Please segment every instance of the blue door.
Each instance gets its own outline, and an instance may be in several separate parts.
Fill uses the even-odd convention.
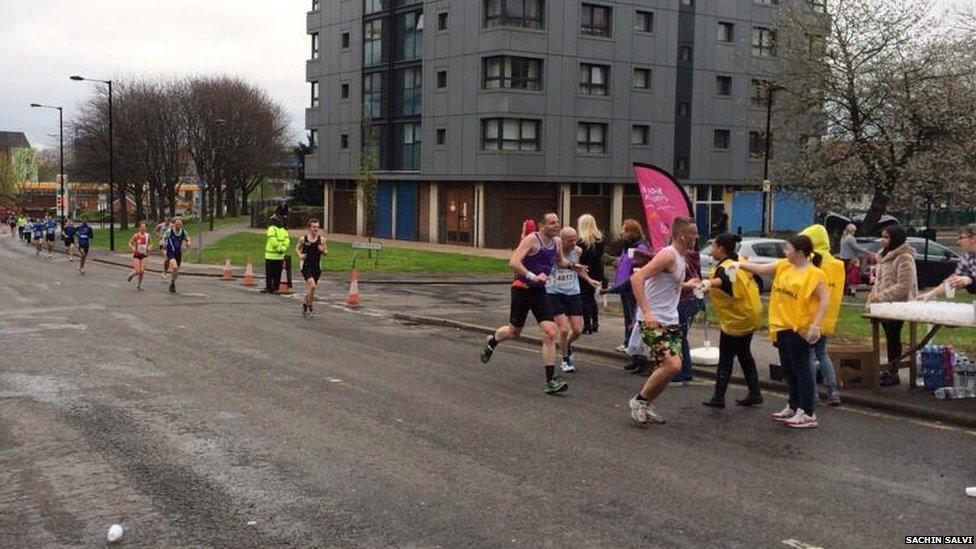
[[[397,205],[396,236],[398,240],[407,240],[416,241],[418,237],[418,184],[414,182],[401,182],[397,184]]]
[[[695,209],[695,218],[700,237],[699,244],[703,243],[705,238],[710,234],[710,224],[711,220],[710,205],[705,203],[697,203]]]
[[[814,223],[814,208],[812,196],[808,193],[801,191],[778,191],[773,193],[773,220],[772,227],[773,231],[799,231]]]
[[[745,236],[755,236],[761,233],[763,226],[763,193],[759,191],[741,191],[734,194],[732,206],[730,231],[734,233],[740,233]]]
[[[380,181],[377,186],[377,200],[375,218],[374,223],[375,227],[375,236],[382,238],[392,238],[393,232],[393,183]]]

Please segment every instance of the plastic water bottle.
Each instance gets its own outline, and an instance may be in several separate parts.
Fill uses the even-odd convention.
[[[943,387],[935,390],[934,394],[937,399],[942,400],[961,398],[955,387]]]
[[[123,529],[121,525],[117,524],[113,524],[109,529],[107,535],[107,541],[112,544],[122,538],[123,534]]]

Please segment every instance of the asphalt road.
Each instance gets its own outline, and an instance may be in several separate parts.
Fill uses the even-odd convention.
[[[83,278],[61,256],[51,263],[28,256],[24,247],[5,238],[0,244],[0,547],[100,546],[111,523],[124,525],[123,546],[391,546],[892,547],[909,535],[976,535],[976,500],[964,496],[964,486],[976,484],[976,433],[844,408],[822,411],[822,428],[798,433],[770,421],[767,415],[783,406],[782,397],[768,394],[765,409],[712,411],[699,405],[711,393],[708,385],[667,389],[658,406],[669,424],[644,428],[631,424],[625,404],[641,381],[596,357],[582,357],[565,397],[543,396],[543,374],[534,349],[514,344],[502,346],[489,367],[477,361],[480,339],[464,332],[397,324],[375,307],[382,295],[371,296],[372,307],[355,313],[321,303],[316,319],[302,319],[297,299],[263,296],[236,284],[189,277],[180,280],[180,294],[169,295],[163,283],[151,276],[143,293],[124,282],[124,270],[92,264]],[[322,292],[332,301],[345,288]]]

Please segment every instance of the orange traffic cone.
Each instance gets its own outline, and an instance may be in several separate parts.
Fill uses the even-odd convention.
[[[228,255],[225,259],[225,263],[222,274],[221,279],[223,281],[232,281],[233,277],[231,269],[231,265],[230,260]]]
[[[291,295],[293,292],[285,280],[281,280],[277,289],[276,294],[281,295]]]
[[[351,271],[350,280],[350,287],[347,299],[347,306],[352,307],[358,307],[360,304],[360,298],[358,282],[358,271],[354,269]]]
[[[253,261],[250,255],[248,257],[246,268],[242,285],[251,287],[256,286],[253,273]]]

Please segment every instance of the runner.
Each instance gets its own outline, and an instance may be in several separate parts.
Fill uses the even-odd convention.
[[[319,222],[313,218],[308,225],[308,232],[300,238],[296,246],[296,252],[301,261],[301,274],[307,285],[307,291],[302,306],[303,316],[314,312],[314,295],[321,272],[321,258],[328,254],[327,242],[319,233]]]
[[[183,230],[182,223],[182,218],[177,217],[168,233],[165,241],[166,255],[170,259],[171,273],[171,279],[169,289],[169,293],[176,293],[176,282],[182,262],[182,252],[184,248],[192,248],[187,233]]]
[[[160,278],[165,280],[169,275],[169,270],[170,260],[167,254],[167,247],[162,244],[168,239],[168,234],[171,229],[174,219],[172,218],[165,218],[162,222],[156,225],[155,229],[156,241],[160,243],[160,251],[163,256],[163,266]]]
[[[511,306],[509,323],[497,329],[495,333],[487,338],[481,354],[481,362],[488,363],[498,343],[519,337],[530,310],[537,321],[542,337],[542,357],[546,375],[546,394],[554,395],[567,391],[568,383],[555,373],[556,352],[555,348],[556,328],[552,311],[544,286],[554,265],[586,273],[586,267],[567,261],[562,251],[559,238],[560,222],[557,213],[548,213],[542,219],[539,230],[523,238],[511,257],[509,265],[518,277],[511,285]]]
[[[63,240],[70,263],[74,261],[74,255],[75,233],[77,229],[74,224],[73,220],[69,218],[67,221],[62,233]]]
[[[7,223],[10,227],[11,237],[16,237],[16,228],[18,220],[16,216],[12,212],[7,219]]]
[[[593,288],[600,288],[600,282],[594,280],[586,274],[578,274],[575,269],[554,266],[546,283],[546,290],[556,325],[559,330],[559,348],[562,354],[561,371],[566,372],[576,372],[571,344],[578,339],[582,332],[583,324],[580,277]],[[583,250],[577,244],[578,236],[576,230],[570,227],[564,227],[560,233],[560,244],[562,253],[570,264],[578,264]]]
[[[79,274],[85,275],[85,264],[90,248],[90,243],[93,238],[93,230],[88,224],[88,220],[87,216],[83,215],[81,224],[77,228],[74,234],[76,238],[79,252]]]
[[[44,223],[45,227],[45,239],[48,255],[48,259],[49,261],[53,260],[53,247],[56,239],[58,228],[58,222],[48,215],[47,215]]]
[[[650,362],[659,365],[648,377],[639,393],[628,402],[632,418],[639,424],[655,423],[662,424],[666,421],[656,410],[652,403],[668,385],[673,377],[681,371],[682,361],[681,337],[682,333],[678,311],[678,305],[682,288],[694,288],[701,284],[700,280],[685,281],[686,262],[685,255],[694,245],[698,237],[697,224],[690,218],[678,217],[672,224],[672,244],[656,253],[653,259],[634,273],[631,279],[634,296],[637,303],[636,326],[632,332],[627,351],[632,354],[647,354]]]
[[[151,247],[151,240],[150,236],[146,231],[146,223],[144,220],[139,222],[137,230],[130,239],[128,244],[133,253],[133,270],[127,278],[127,282],[131,282],[134,277],[138,277],[137,290],[142,290],[142,283],[148,263],[148,254]]]
[[[36,250],[35,257],[39,257],[41,252],[45,236],[46,224],[44,220],[35,220],[32,225],[32,242]]]

